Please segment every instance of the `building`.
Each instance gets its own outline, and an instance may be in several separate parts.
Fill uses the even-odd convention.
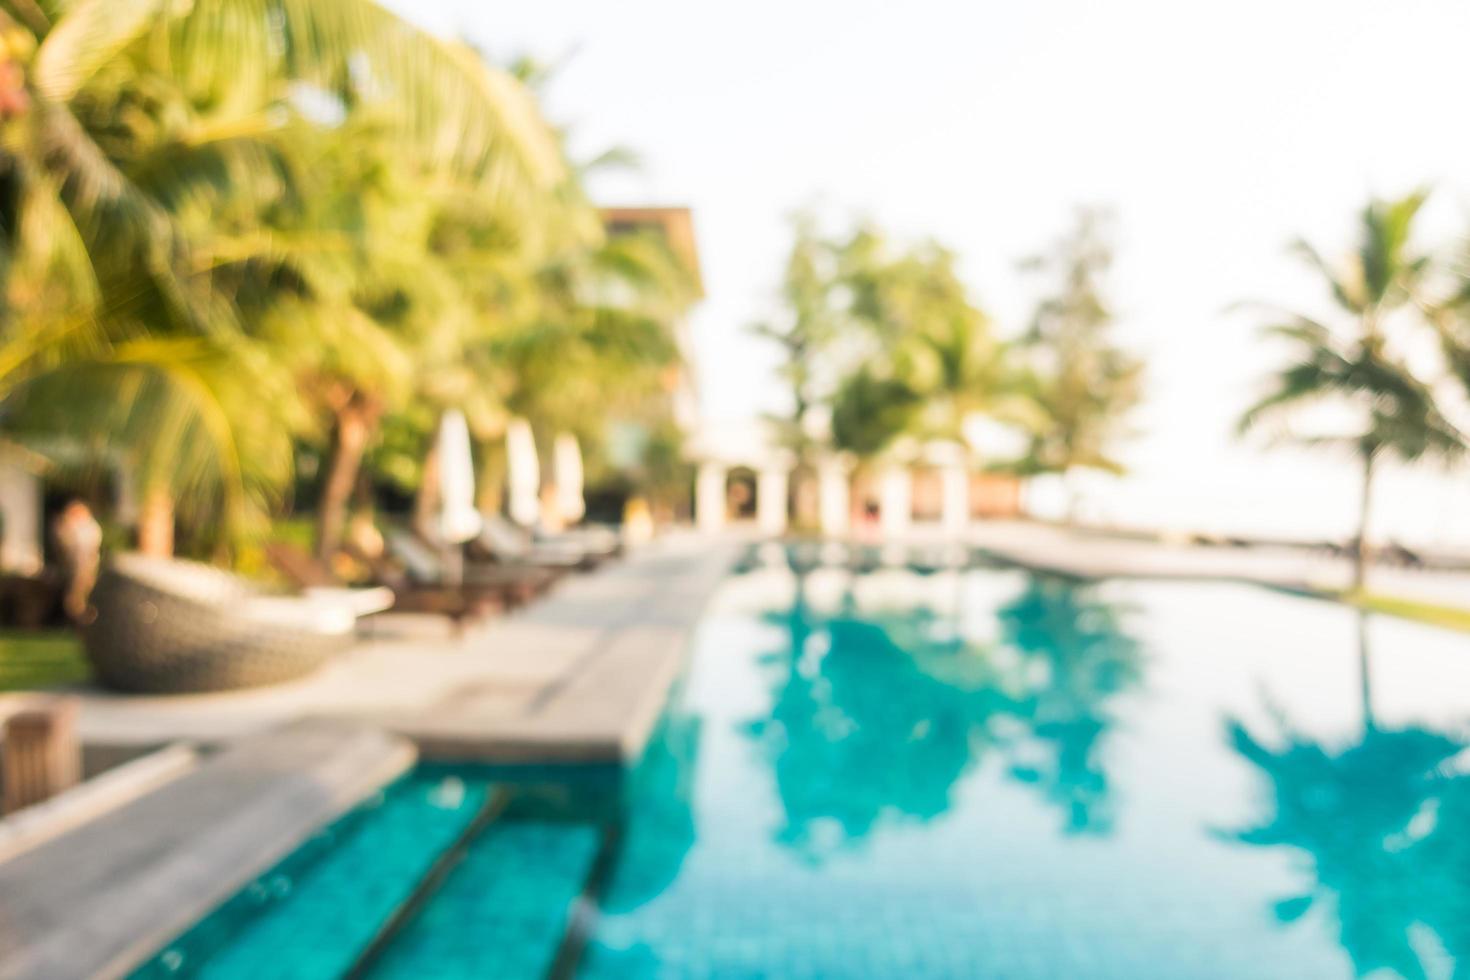
[[[633,206],[602,208],[604,225],[609,236],[653,233],[662,237],[675,258],[685,266],[693,287],[692,303],[704,297],[704,287],[691,210],[686,207]],[[697,395],[691,371],[681,369],[670,376],[669,387],[674,418],[687,433],[697,429],[699,417]],[[676,337],[684,365],[694,363],[687,315],[676,324]]]
[[[766,534],[781,534],[796,523],[830,536],[844,536],[862,530],[891,537],[926,529],[955,533],[976,520],[1018,516],[1022,511],[1021,482],[1017,477],[985,472],[975,451],[950,441],[901,440],[880,459],[864,465],[846,454],[827,453],[816,459],[811,473],[797,474],[795,457],[777,442],[772,426],[760,421],[701,426],[689,441],[688,455],[696,463],[695,520],[700,530],[717,531],[732,523],[748,522]],[[814,520],[796,520],[803,513],[813,514]],[[805,507],[801,499],[805,491],[810,499]]]

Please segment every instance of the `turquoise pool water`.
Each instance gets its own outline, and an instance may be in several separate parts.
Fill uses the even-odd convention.
[[[423,769],[332,829],[161,953],[142,976],[366,976],[400,977],[1222,977],[1448,977],[1470,967],[1470,647],[1467,637],[1242,585],[1077,583],[1007,569],[811,568],[799,574],[772,555],[728,581],[704,618],[686,675],[643,762],[620,789],[589,773],[559,784],[549,776]]]

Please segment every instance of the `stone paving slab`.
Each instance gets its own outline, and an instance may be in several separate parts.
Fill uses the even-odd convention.
[[[116,766],[82,782],[43,802],[23,808],[0,819],[0,863],[8,859],[132,801],[195,768],[199,761],[199,754],[191,745],[177,743]]]
[[[117,977],[298,846],[313,830],[337,817],[410,767],[416,754],[408,741],[368,727],[325,721],[302,721],[268,733],[244,738],[200,765],[196,770],[123,807],[0,864],[0,979]]]
[[[596,630],[594,635],[579,634],[580,650],[555,678],[537,688],[529,699],[517,705],[502,687],[461,688],[429,710],[376,716],[375,720],[413,739],[425,757],[463,761],[613,764],[632,762],[640,754],[662,710],[669,688],[680,673],[690,636],[708,597],[724,577],[738,550],[734,543],[704,540],[679,551],[655,555],[590,580],[586,588],[565,596],[557,596],[527,610],[526,618],[491,633],[500,644],[523,639],[528,628]]]

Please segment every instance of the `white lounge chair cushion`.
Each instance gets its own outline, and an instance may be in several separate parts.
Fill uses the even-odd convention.
[[[306,597],[255,596],[241,600],[233,609],[241,618],[275,626],[281,626],[327,636],[349,634],[355,629],[357,616],[349,604],[343,601]]]
[[[386,587],[348,588],[342,587],[313,587],[305,590],[304,595],[310,599],[344,604],[353,611],[354,616],[361,617],[388,610],[393,606],[395,599],[393,591]]]

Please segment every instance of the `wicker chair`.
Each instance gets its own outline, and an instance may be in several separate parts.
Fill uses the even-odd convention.
[[[197,563],[127,554],[115,557],[101,572],[90,601],[96,613],[82,629],[85,649],[99,681],[110,688],[139,693],[176,693],[218,691],[275,683],[306,675],[351,643],[356,617],[348,604],[317,599],[269,595],[238,576]]]

